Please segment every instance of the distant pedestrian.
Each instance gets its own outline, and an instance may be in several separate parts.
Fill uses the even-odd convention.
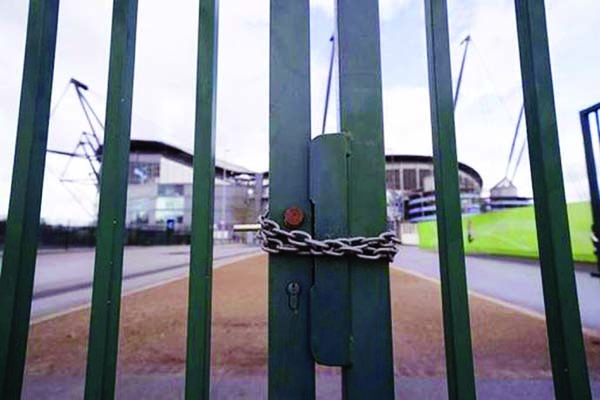
[[[468,242],[471,243],[474,241],[473,228],[472,221],[470,220],[469,219],[467,227],[468,233]]]

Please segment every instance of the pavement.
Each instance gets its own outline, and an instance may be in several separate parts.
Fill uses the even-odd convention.
[[[184,398],[184,374],[162,374],[160,375],[127,375],[118,377],[116,398],[149,400],[180,399]],[[478,379],[476,384],[477,398],[491,400],[542,400],[554,398],[553,384],[551,380],[512,380]],[[267,399],[267,378],[265,374],[243,377],[233,377],[218,372],[212,375],[210,397],[215,400],[222,399]],[[79,399],[83,397],[83,382],[81,378],[74,378],[63,380],[62,385],[56,385],[56,379],[38,376],[27,376],[22,399],[37,399],[56,400]],[[448,399],[446,379],[428,378],[410,378],[395,376],[395,398],[404,399]],[[316,379],[317,399],[325,399],[332,400],[341,399],[341,380],[338,374],[317,374]],[[593,398],[600,398],[600,383],[596,382],[592,384]]]
[[[480,256],[466,256],[467,281],[469,290],[544,315],[543,291],[539,261],[502,257]],[[581,317],[584,328],[594,331],[600,335],[600,279],[593,277],[583,268],[576,268],[575,273]],[[415,273],[432,279],[439,280],[439,260],[437,252],[423,250],[413,246],[401,246],[392,267]]]
[[[466,258],[469,287],[472,291],[540,313],[544,310],[539,267],[536,262],[502,258],[470,256]],[[89,303],[93,266],[93,251],[71,253],[44,254],[39,256],[34,295],[34,310],[43,305],[58,312]],[[127,248],[125,252],[123,292],[131,292],[186,276],[189,259],[188,247],[156,247]],[[183,397],[184,378],[182,374],[118,374],[117,398],[174,399]],[[553,399],[553,385],[551,379],[477,379],[478,398],[488,399]],[[219,370],[213,372],[211,383],[211,398],[218,399],[255,398],[267,398],[267,373],[244,376],[234,376]],[[83,397],[83,377],[57,377],[34,375],[26,375],[23,399],[76,399]],[[396,376],[396,398],[421,399],[447,399],[446,381],[442,378],[417,378]],[[403,246],[392,266],[434,280],[439,278],[438,253]],[[594,308],[599,302],[600,283],[583,271],[576,274],[584,326],[595,329]],[[215,267],[258,252],[256,248],[234,245],[215,247]],[[317,376],[317,398],[341,399],[339,375],[322,373]],[[595,398],[600,398],[600,382],[593,382],[592,387]]]
[[[87,306],[91,301],[91,294],[95,254],[93,249],[77,249],[76,251],[44,252],[38,254],[34,284],[32,308],[32,321],[38,321],[80,307]],[[189,246],[169,246],[139,247],[126,247],[124,253],[123,278],[123,293],[127,293],[187,276],[190,256]],[[215,268],[239,258],[259,253],[258,247],[237,244],[215,245],[213,255]]]
[[[37,321],[74,308],[88,305],[91,300],[91,290],[93,275],[94,249],[77,249],[69,252],[61,251],[41,252],[38,256],[34,286],[34,298],[32,306],[32,320]],[[543,291],[538,261],[486,256],[466,256],[468,286],[470,290],[544,315]],[[189,246],[156,246],[152,247],[126,247],[124,255],[123,293],[127,293],[186,276],[188,272],[189,258]],[[575,271],[582,321],[585,328],[600,332],[600,280],[591,276],[583,267]],[[423,250],[413,246],[401,246],[392,266],[439,281],[439,261],[437,252]],[[256,247],[237,244],[215,245],[213,256],[216,268],[237,258],[260,253]]]

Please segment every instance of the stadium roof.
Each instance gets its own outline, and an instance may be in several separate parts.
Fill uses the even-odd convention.
[[[192,166],[193,162],[193,155],[190,153],[179,148],[160,141],[133,139],[130,142],[130,149],[131,153],[153,154],[160,154],[167,158],[181,163],[185,165]],[[433,160],[431,156],[417,155],[410,155],[390,154],[385,156],[386,163],[401,162],[408,163],[410,162],[432,164]],[[222,160],[216,160],[215,165],[217,173],[222,173],[224,170],[231,174],[245,174],[252,175],[260,172],[250,170],[244,167]],[[483,181],[479,173],[471,167],[463,163],[458,162],[459,170],[471,176],[481,185],[483,185]],[[102,153],[102,146],[97,152],[100,157]]]
[[[422,163],[433,164],[433,156],[415,155],[397,155],[389,154],[385,156],[387,163],[394,162],[407,162]],[[483,186],[483,182],[482,178],[478,172],[473,168],[463,163],[458,162],[458,166],[459,170],[469,175],[478,182],[480,186]]]
[[[140,154],[159,154],[169,159],[191,167],[193,164],[193,155],[186,151],[166,143],[152,140],[146,140],[132,139],[130,142],[130,152]],[[215,168],[217,172],[227,171],[228,174],[247,174],[251,175],[257,173],[244,167],[222,160],[215,160]],[[98,150],[98,155],[101,156],[103,149],[101,145]]]

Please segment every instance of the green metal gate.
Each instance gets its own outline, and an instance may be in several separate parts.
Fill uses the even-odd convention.
[[[286,210],[305,216],[292,224],[319,239],[344,236],[377,236],[385,229],[385,189],[378,0],[336,0],[339,47],[341,133],[310,139],[309,0],[271,0],[270,47],[270,207],[272,220],[283,225]],[[269,271],[269,396],[276,399],[315,398],[315,363],[342,366],[344,398],[394,398],[394,387],[388,262],[380,259],[309,257],[290,253],[271,255]],[[543,0],[515,0],[522,76],[549,344],[556,398],[591,399],[573,269],[561,168]],[[19,399],[22,387],[35,266],[59,4],[59,0],[31,0],[11,195],[0,285],[0,399]],[[105,136],[85,394],[86,399],[114,398],[121,290],[124,227],[136,28],[137,0],[114,0]],[[476,397],[471,343],[459,197],[446,0],[425,0],[428,57],[443,307],[449,398],[468,399]],[[195,140],[193,229],[191,251],[185,396],[189,399],[209,397],[215,104],[217,45],[217,0],[200,0]]]
[[[592,240],[596,257],[598,272],[591,274],[600,278],[600,243],[598,239],[600,236],[600,190],[598,186],[598,179],[593,144],[594,140],[591,132],[590,119],[594,119],[598,135],[600,138],[600,103],[599,103],[580,111],[580,122],[582,129],[586,165],[590,195],[590,199],[592,215],[592,224],[591,228],[592,236]]]

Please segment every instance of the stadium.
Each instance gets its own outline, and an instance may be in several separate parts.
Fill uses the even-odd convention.
[[[191,228],[193,154],[161,141],[131,140],[127,212],[126,223],[128,227],[143,230],[164,230],[167,224],[175,230],[186,232]],[[268,172],[253,171],[233,163],[217,160],[215,166],[214,226],[216,239],[228,239],[233,236],[233,225],[254,223],[267,208],[269,183]],[[386,155],[386,175],[388,220],[390,227],[399,230],[401,223],[435,219],[435,204],[433,170],[433,162],[431,156],[411,155]],[[464,214],[480,212],[482,178],[476,170],[465,164],[459,162],[459,180]],[[98,157],[102,155],[102,147],[98,148]]]

